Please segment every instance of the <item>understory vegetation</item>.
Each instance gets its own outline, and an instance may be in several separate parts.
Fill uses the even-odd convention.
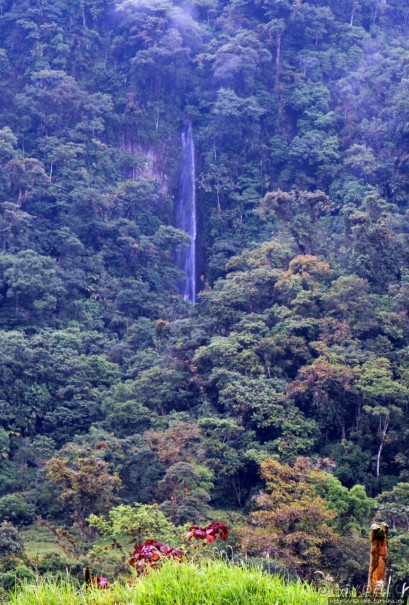
[[[112,580],[130,573],[122,552],[151,538],[178,545],[189,523],[204,525],[216,519],[232,528],[228,544],[242,557],[270,560],[278,573],[313,581],[317,572],[342,584],[362,586],[367,576],[369,523],[377,517],[390,525],[390,570],[396,583],[409,580],[409,8],[403,0],[0,0],[0,585],[9,592],[21,580],[29,585],[13,597],[15,603],[35,602],[34,591],[56,591],[52,580],[33,588],[36,576],[66,573],[81,579],[84,566]],[[320,603],[320,598],[299,583],[287,587],[256,572],[211,563],[207,569],[170,566],[142,581],[130,597],[121,583],[94,603],[163,603],[168,590],[193,591],[188,603],[221,602],[226,589],[235,603]],[[181,131],[190,122],[196,149],[198,304],[189,304],[179,293],[175,252],[187,246],[190,238],[174,227],[174,205],[180,171]],[[87,603],[68,583],[52,602]]]

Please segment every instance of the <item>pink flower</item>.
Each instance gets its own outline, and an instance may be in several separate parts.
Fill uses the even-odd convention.
[[[97,587],[100,589],[104,589],[108,588],[109,584],[109,583],[106,577],[101,577],[97,576]]]

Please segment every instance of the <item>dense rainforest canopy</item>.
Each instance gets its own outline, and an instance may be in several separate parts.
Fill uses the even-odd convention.
[[[163,526],[210,519],[216,509],[238,522],[241,547],[256,556],[268,552],[287,568],[307,575],[319,565],[361,579],[366,527],[375,510],[392,525],[396,573],[408,574],[409,520],[409,5],[403,0],[0,0],[0,518],[21,526],[39,520],[74,528],[86,540],[89,514],[104,514],[116,504],[158,505]],[[180,169],[180,132],[189,120],[196,144],[199,302],[194,306],[180,297],[174,252],[188,245],[188,237],[173,225],[173,205]]]

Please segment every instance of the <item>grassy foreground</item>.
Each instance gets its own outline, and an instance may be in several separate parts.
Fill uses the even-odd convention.
[[[211,561],[198,566],[189,563],[177,564],[169,561],[158,571],[153,572],[147,577],[142,578],[135,586],[129,586],[119,583],[115,584],[108,590],[92,590],[84,591],[69,583],[55,583],[51,581],[43,580],[36,585],[27,584],[17,589],[7,602],[11,605],[151,605],[318,605],[326,605],[328,599],[301,582],[287,584],[281,579],[256,571],[237,566],[230,566],[220,561]]]

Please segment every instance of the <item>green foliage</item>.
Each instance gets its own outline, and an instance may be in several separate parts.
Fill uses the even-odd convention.
[[[409,356],[408,219],[408,15],[406,2],[251,0],[138,1],[82,0],[0,2],[0,358],[0,518],[24,525],[39,517],[71,531],[76,524],[86,541],[92,534],[85,521],[90,514],[103,515],[113,506],[156,506],[175,523],[211,518],[214,507],[248,514],[260,487],[259,464],[269,458],[291,466],[302,455],[329,472],[319,495],[336,518],[330,531],[346,534],[358,554],[340,562],[339,577],[362,578],[362,538],[374,497],[397,532],[406,532],[402,491],[409,478],[408,421]],[[173,227],[173,201],[178,189],[181,126],[191,120],[196,146],[199,303],[193,307],[179,297],[174,252],[188,245],[189,237]],[[336,568],[332,554],[318,549],[315,559]],[[394,553],[404,552],[406,536],[398,534]]]
[[[68,460],[57,458],[51,458],[47,465],[47,476],[53,483],[62,488],[60,497],[63,501],[72,511],[74,521],[78,524],[80,531],[84,528],[86,518],[92,511],[103,512],[116,501],[116,495],[121,485],[119,477],[109,472],[109,465],[103,460],[94,456],[79,457],[70,464]]]
[[[13,591],[23,583],[26,582],[33,582],[35,579],[35,575],[34,571],[25,565],[17,565],[12,571],[8,571],[0,574],[0,583],[5,591]]]
[[[211,499],[209,492],[213,487],[213,473],[206,467],[197,465],[193,465],[186,462],[178,462],[168,467],[163,479],[158,484],[158,493],[164,500],[160,508],[170,517],[175,524],[179,525],[190,522],[201,523],[210,517],[210,508],[208,504]]]
[[[386,491],[379,496],[378,495],[377,502],[378,516],[388,521],[394,530],[398,529],[409,532],[409,483],[399,483],[390,491]]]
[[[405,585],[409,568],[408,560],[406,555],[409,544],[409,532],[405,532],[391,537],[389,545],[390,558],[392,562],[392,570],[396,582]]]
[[[339,506],[339,501],[334,501],[334,485],[326,485],[327,477],[312,467],[307,459],[298,457],[292,467],[273,460],[265,460],[261,466],[262,476],[266,483],[266,491],[260,493],[256,499],[257,510],[251,513],[252,526],[239,528],[242,548],[254,555],[265,553],[279,559],[289,568],[308,577],[324,563],[323,552],[327,548],[337,548],[338,537],[331,527],[331,523],[336,517],[335,511]],[[328,502],[319,495],[319,488],[328,490]]]
[[[142,544],[146,540],[154,538],[168,544],[177,543],[182,539],[183,531],[179,530],[163,513],[157,505],[145,505],[136,503],[133,505],[120,505],[110,510],[106,518],[91,515],[88,520],[90,526],[94,528],[103,536],[109,538],[121,539],[126,536],[133,538],[138,544]]]
[[[10,494],[0,498],[0,520],[3,521],[7,520],[17,525],[26,525],[32,523],[36,516],[36,511],[33,503],[27,502],[26,495],[17,493],[18,494]]]
[[[18,532],[11,523],[7,522],[3,522],[0,526],[0,552],[3,557],[16,557],[22,554],[24,549],[24,544],[22,538]]]

